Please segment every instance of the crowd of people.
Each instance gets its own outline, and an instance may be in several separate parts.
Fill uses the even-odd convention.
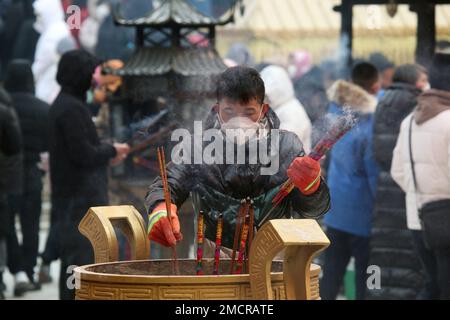
[[[79,50],[80,35],[72,33],[66,21],[65,11],[70,1],[37,0],[33,1],[2,1],[1,11],[2,23],[2,44],[0,103],[2,113],[0,166],[1,178],[1,192],[0,275],[0,291],[2,298],[5,289],[3,275],[6,266],[14,278],[14,296],[22,296],[28,291],[39,290],[42,284],[52,281],[50,274],[50,263],[58,259],[62,260],[60,298],[73,298],[73,290],[69,291],[66,285],[67,267],[94,260],[89,243],[79,235],[77,228],[78,222],[89,207],[108,203],[106,166],[118,164],[126,158],[129,148],[126,144],[104,144],[100,142],[95,125],[92,121],[92,110],[86,105],[88,90],[95,102],[100,103],[105,99],[111,84],[116,80],[102,82],[107,76],[101,75],[99,65],[103,62],[85,50]],[[51,168],[51,226],[44,252],[39,254],[39,237],[42,202],[43,177]],[[21,241],[16,230],[16,216],[20,217]],[[37,275],[36,270],[39,255],[42,262]],[[123,65],[112,60],[109,66]],[[94,90],[92,84],[96,79],[97,83]]]
[[[211,199],[222,199],[223,210],[234,205],[230,199],[248,196],[264,198],[289,176],[298,189],[291,205],[300,217],[319,219],[325,214],[322,224],[331,243],[322,258],[323,272],[320,289],[322,299],[337,299],[349,261],[353,257],[355,265],[356,298],[450,299],[450,246],[449,239],[450,215],[446,201],[450,198],[450,55],[437,52],[429,65],[406,64],[397,66],[380,53],[374,53],[365,59],[355,59],[348,78],[342,75],[335,60],[328,60],[316,65],[307,50],[292,51],[284,65],[267,62],[256,63],[249,50],[242,44],[234,44],[223,61],[229,67],[218,79],[217,108],[211,110],[208,125],[221,127],[231,119],[221,114],[222,99],[232,101],[227,108],[258,127],[283,129],[280,171],[269,179],[261,179],[253,168],[207,166],[198,171],[183,167],[169,167],[175,212],[191,191],[209,195]],[[93,263],[92,245],[77,231],[78,223],[91,206],[108,205],[108,167],[120,164],[130,152],[129,144],[103,142],[93,121],[92,100],[104,103],[110,90],[101,71],[102,66],[123,66],[116,59],[126,60],[133,48],[133,36],[113,24],[110,9],[104,2],[46,0],[0,2],[1,27],[0,94],[0,297],[4,298],[3,274],[7,267],[14,276],[14,295],[21,296],[51,281],[49,269],[52,261],[61,259],[59,290],[61,299],[73,299],[75,292],[67,287],[69,266]],[[334,147],[320,165],[303,157],[313,148],[333,119],[344,114],[352,116],[357,123]],[[156,179],[145,200],[151,222],[149,232],[151,239],[169,246],[182,238],[179,229],[173,237],[166,238],[165,205],[161,205],[161,181]],[[51,225],[44,252],[39,253],[39,228],[42,204],[43,177],[50,172],[51,192]],[[65,10],[72,3],[83,8],[81,29],[71,30],[65,20]],[[369,289],[367,284],[369,264],[381,267],[381,288]],[[193,175],[201,182],[194,191],[188,177]],[[214,204],[204,202],[198,205],[209,211]],[[21,238],[16,229],[16,216],[20,222]],[[134,7],[130,15],[143,11]]]

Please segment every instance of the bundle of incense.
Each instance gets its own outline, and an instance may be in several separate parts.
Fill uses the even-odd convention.
[[[221,249],[222,237],[223,219],[223,215],[219,213],[218,219],[216,233],[215,250],[214,261],[214,265],[213,274],[218,276],[219,272],[220,255]]]
[[[160,169],[160,174],[163,186],[163,190],[166,207],[167,213],[167,217],[173,231],[173,226],[171,216],[171,196],[167,176],[167,171],[165,159],[164,147],[157,147],[157,152],[159,165]],[[174,245],[172,248],[172,258],[173,262],[172,264],[174,273],[179,275],[179,268],[176,249]]]
[[[203,253],[204,233],[204,218],[203,211],[200,211],[198,216],[197,233],[197,260],[196,271],[197,275],[204,275],[203,270],[202,261]]]
[[[248,213],[245,217],[242,229],[242,231],[240,239],[240,245],[237,263],[236,270],[235,274],[241,274],[243,269],[244,260],[246,248],[246,244],[249,231],[249,222],[250,218]]]
[[[243,218],[246,216],[247,212],[247,199],[242,199],[241,202],[236,218],[235,228],[235,232],[233,242],[233,247],[230,266],[230,274],[232,274],[234,270],[235,261],[236,257],[236,253],[238,248],[239,242],[239,238],[241,231],[241,226]]]
[[[247,253],[249,253],[251,248],[252,242],[254,235],[254,208],[253,204],[254,204],[253,200],[251,200],[249,210],[249,227],[248,242]],[[248,259],[247,259],[246,259],[245,270],[246,273],[248,273]],[[248,255],[248,254],[245,256],[248,258]]]
[[[336,142],[348,132],[356,123],[355,119],[350,115],[346,115],[338,117],[331,127],[325,134],[310,153],[308,156],[309,157],[317,161],[321,159],[333,146]],[[274,207],[278,206],[285,197],[294,189],[294,185],[289,178],[286,182],[284,182],[279,191],[272,201]]]

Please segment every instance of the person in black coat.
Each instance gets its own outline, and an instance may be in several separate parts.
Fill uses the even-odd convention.
[[[0,86],[0,300],[4,298],[4,294],[5,286],[3,282],[3,274],[6,264],[6,240],[9,230],[9,219],[8,194],[15,189],[20,189],[21,186],[16,182],[21,173],[20,168],[16,164],[17,160],[20,160],[22,145],[22,140],[19,121],[17,116],[14,110],[11,106],[11,99],[4,89]]]
[[[41,161],[40,154],[47,151],[47,114],[50,106],[34,96],[34,79],[30,63],[26,60],[13,60],[7,67],[4,86],[11,96],[13,106],[18,115],[22,132],[23,142],[23,189],[21,195],[12,195],[9,200],[10,206],[10,233],[8,237],[8,265],[11,273],[16,274],[21,271],[26,272],[30,282],[34,283],[34,269],[37,263],[39,240],[39,224],[41,213],[42,200],[41,195],[43,186],[42,179],[45,172],[38,167]],[[20,246],[15,230],[14,220],[16,214],[19,214],[22,234],[22,243]],[[20,290],[15,290],[17,295],[21,295]]]
[[[93,122],[91,113],[86,103],[86,93],[90,87],[95,67],[99,64],[93,56],[86,52],[79,50],[72,50],[62,56],[58,66],[57,80],[61,87],[61,91],[52,105],[49,112],[49,141],[51,182],[52,186],[52,205],[58,206],[58,212],[61,252],[60,299],[74,299],[74,291],[68,280],[71,271],[70,266],[90,264],[94,262],[93,250],[88,240],[79,233],[78,228],[79,223],[90,207],[108,205],[107,184],[107,167],[109,163],[116,164],[125,158],[129,150],[128,144],[107,144],[100,141]]]
[[[404,193],[392,179],[390,172],[392,156],[399,132],[401,121],[417,106],[417,98],[420,93],[428,88],[427,72],[425,68],[412,64],[408,64],[397,67],[393,77],[393,84],[386,90],[377,107],[375,115],[374,132],[374,156],[380,168],[377,189],[377,199],[375,203],[371,241],[370,265],[378,265],[381,269],[383,287],[379,290],[368,290],[367,295],[368,299],[415,299],[422,286],[422,279],[421,268],[418,258],[418,254],[413,250],[415,238],[411,239],[411,235],[406,226],[406,214]],[[434,281],[430,280],[427,285],[428,289],[424,296],[432,294]]]
[[[33,63],[37,44],[40,34],[34,27],[35,22],[35,18],[29,18],[23,22],[21,27],[18,31],[17,36],[12,52],[12,59],[25,59]]]
[[[11,0],[9,1],[1,1],[0,6],[0,42],[2,47],[0,51],[0,79],[3,80],[4,78],[6,67],[11,59],[12,55],[13,48],[17,38],[17,34],[20,29],[22,24],[25,17],[24,12],[24,4],[22,0]]]
[[[318,66],[314,66],[300,78],[294,80],[294,85],[296,96],[305,108],[306,111],[313,125],[323,116],[327,113],[327,108],[329,103],[324,82],[324,72]]]

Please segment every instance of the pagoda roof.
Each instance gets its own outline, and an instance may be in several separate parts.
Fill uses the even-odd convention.
[[[165,75],[171,72],[184,76],[205,76],[217,74],[227,69],[220,56],[214,49],[208,48],[181,48],[143,47],[136,51],[122,69],[115,70],[111,70],[111,73],[121,76],[154,76]]]
[[[162,0],[161,4],[143,16],[135,19],[125,19],[120,13],[120,7],[117,7],[114,11],[114,17],[115,23],[119,25],[130,26],[164,27],[175,26],[175,25],[189,27],[202,27],[220,25],[224,25],[233,20],[234,14],[234,6],[222,17],[216,18],[205,15],[184,0]]]

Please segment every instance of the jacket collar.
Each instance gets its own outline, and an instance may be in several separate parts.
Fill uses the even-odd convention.
[[[422,91],[414,85],[407,83],[399,82],[395,82],[387,89],[390,90],[406,90],[411,91],[411,92],[416,94],[420,94]]]

